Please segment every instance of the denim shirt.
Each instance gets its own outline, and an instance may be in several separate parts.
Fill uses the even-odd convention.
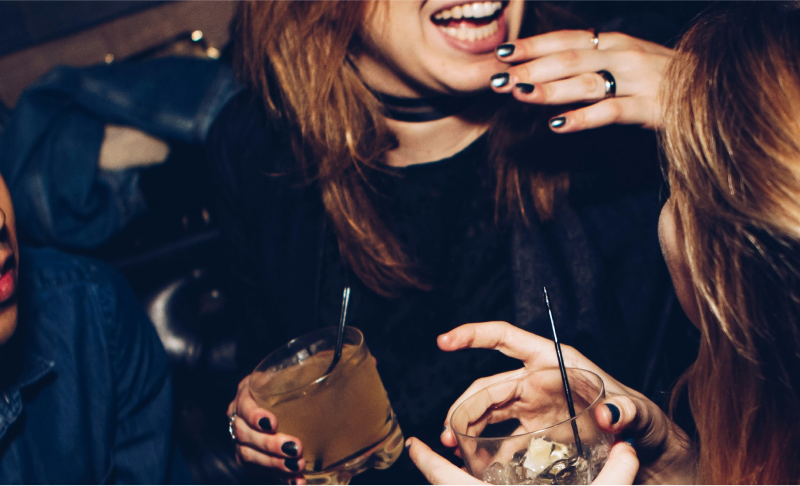
[[[81,483],[164,483],[188,480],[186,467],[171,445],[172,417],[171,380],[166,356],[155,330],[141,309],[136,298],[121,276],[99,262],[65,255],[53,250],[23,248],[20,255],[18,296],[19,324],[15,335],[0,351],[0,484]]]
[[[106,123],[132,127],[168,141],[195,144],[203,143],[209,128],[219,111],[239,89],[230,67],[220,62],[190,58],[164,58],[144,62],[118,63],[81,68],[60,66],[39,79],[22,94],[4,129],[0,128],[0,169],[12,195],[20,233],[37,245],[76,249],[93,248],[103,243],[132,219],[147,209],[145,200],[139,189],[139,169],[102,170],[97,167]]]

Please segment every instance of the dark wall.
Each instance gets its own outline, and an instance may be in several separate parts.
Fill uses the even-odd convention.
[[[91,1],[34,1],[16,2],[0,1],[0,56],[85,29],[112,19],[164,3],[159,1],[115,1],[111,2]]]
[[[620,31],[630,35],[670,46],[680,37],[691,24],[694,17],[711,5],[720,2],[702,1],[625,1],[567,1],[558,3],[575,13],[602,32]]]

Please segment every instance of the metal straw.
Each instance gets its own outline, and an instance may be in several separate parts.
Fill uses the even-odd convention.
[[[551,324],[555,345],[561,375],[567,403],[570,416],[572,420],[571,423],[576,444],[579,456],[583,456],[583,452],[582,443],[580,439],[576,422],[574,419],[576,416],[570,387],[565,367],[560,343],[558,339],[554,320],[546,287],[543,287],[545,304],[547,308]]]
[[[342,305],[339,324],[337,331],[337,341],[336,341],[334,354],[332,362],[327,371],[326,374],[330,374],[341,358],[343,346],[343,340],[346,323],[347,308],[348,308],[350,293],[350,286],[344,288]]]

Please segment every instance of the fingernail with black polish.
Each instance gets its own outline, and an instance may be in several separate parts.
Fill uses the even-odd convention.
[[[632,437],[624,440],[624,442],[628,443],[631,447],[635,447],[635,442],[633,438]]]
[[[409,450],[411,445],[410,440],[408,441],[406,441],[404,445],[404,450],[408,453]]]
[[[298,471],[299,469],[299,460],[296,458],[289,458],[284,461],[285,467],[291,471]]]
[[[440,434],[440,435],[443,434],[446,430],[447,432],[447,426],[444,426],[441,431]]]
[[[264,417],[258,421],[258,425],[263,431],[270,432],[272,431],[272,428],[270,420],[266,417]]]
[[[554,118],[550,120],[550,126],[554,128],[559,128],[566,124],[566,119],[564,116],[560,116]]]
[[[514,44],[507,43],[509,44],[503,44],[497,47],[496,50],[497,55],[501,57],[507,57],[514,53],[515,48]]]
[[[608,404],[605,404],[609,411],[611,416],[611,425],[615,424],[619,421],[620,417],[620,411],[616,405],[610,403],[606,403]]]
[[[296,456],[298,453],[298,449],[296,443],[293,441],[288,441],[284,443],[283,443],[281,447],[281,450],[286,454],[290,456]]]
[[[514,86],[522,93],[525,94],[529,94],[533,92],[534,90],[534,85],[526,83],[519,83]]]
[[[498,88],[506,86],[508,84],[510,77],[508,73],[499,73],[491,76],[491,83],[493,87]]]

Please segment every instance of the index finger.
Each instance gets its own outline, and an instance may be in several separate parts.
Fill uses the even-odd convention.
[[[527,364],[537,358],[540,353],[553,350],[554,342],[523,330],[505,322],[494,321],[494,322],[464,324],[438,337],[437,342],[442,351],[452,351],[469,348],[480,348],[497,350],[510,357],[521,360]],[[554,353],[549,353],[543,359],[541,365],[546,366],[554,366],[558,364]]]
[[[438,337],[437,342],[442,351],[453,351],[469,348],[480,348],[497,350],[510,357],[521,360],[526,368],[530,369],[559,366],[553,341],[521,329],[508,323],[497,321],[493,322],[466,324],[458,327]],[[561,349],[566,367],[586,369],[599,375],[603,380],[608,390],[615,391],[626,388],[571,346],[562,344]]]
[[[253,429],[269,433],[277,431],[278,423],[275,415],[259,406],[253,397],[248,387],[240,390],[236,398],[235,412],[240,417]]]
[[[543,56],[563,51],[577,49],[593,49],[594,45],[592,41],[594,37],[594,32],[587,30],[563,30],[559,31],[551,32],[517,40],[512,43],[514,47],[512,53],[505,56],[497,56],[501,61],[513,63],[530,60]],[[507,45],[502,45],[499,50]]]

